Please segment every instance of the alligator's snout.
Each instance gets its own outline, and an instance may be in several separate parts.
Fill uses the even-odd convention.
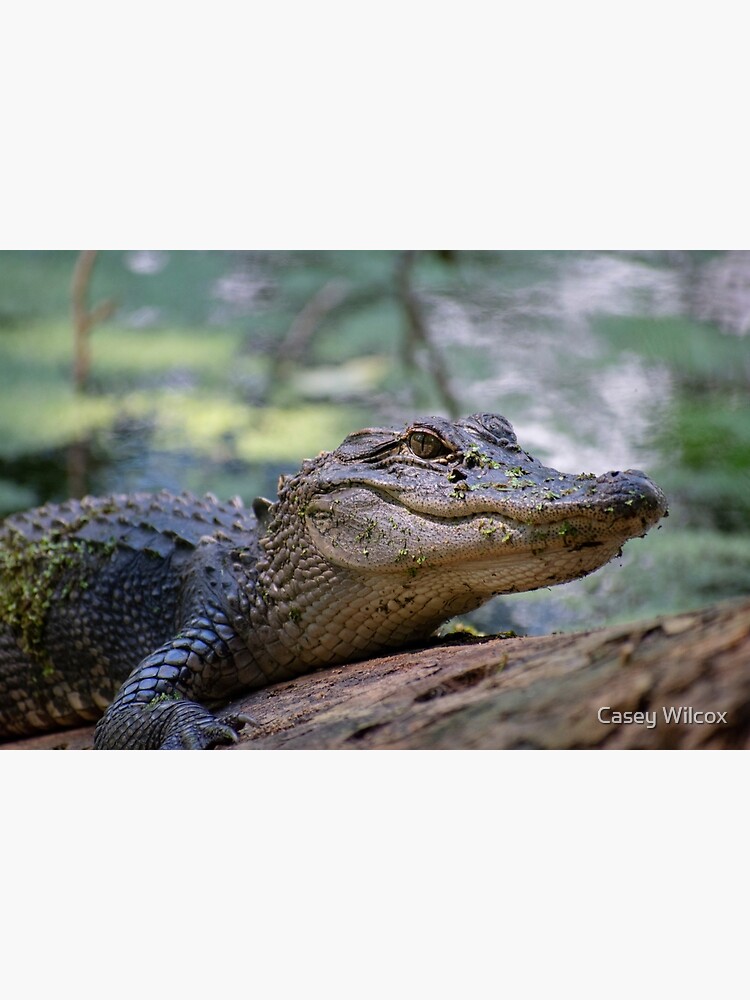
[[[602,498],[615,507],[615,513],[625,515],[633,513],[648,517],[650,523],[655,523],[659,518],[668,514],[668,507],[665,493],[642,471],[635,468],[622,471],[610,471],[597,478],[596,483],[602,494]]]

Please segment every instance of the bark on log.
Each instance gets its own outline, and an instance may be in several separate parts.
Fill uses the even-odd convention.
[[[495,749],[518,748],[571,749],[750,749],[750,597],[683,614],[590,632],[522,638],[489,638],[463,642],[457,637],[411,651],[328,669],[259,691],[234,704],[232,710],[250,713],[260,725],[245,729],[235,749]],[[7,748],[91,747],[92,728],[6,744]],[[641,722],[612,723],[615,712],[649,713]],[[680,719],[668,722],[669,710]]]

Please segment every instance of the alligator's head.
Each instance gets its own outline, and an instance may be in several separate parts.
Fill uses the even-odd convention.
[[[404,429],[366,429],[348,436],[336,450],[313,459],[283,485],[275,508],[287,511],[269,526],[272,534],[295,532],[290,523],[290,509],[303,521],[306,546],[312,547],[325,563],[349,581],[359,579],[371,593],[402,590],[415,596],[412,611],[429,599],[426,627],[478,606],[494,595],[546,587],[587,575],[612,559],[627,539],[645,534],[668,510],[663,492],[640,471],[609,472],[603,475],[559,473],[523,452],[507,419],[494,414],[477,414],[455,421],[434,417],[417,420]],[[260,544],[276,552],[275,564],[279,566],[279,546],[270,538]]]
[[[626,539],[642,535],[667,512],[664,493],[640,471],[610,472],[602,476],[565,474],[541,464],[520,448],[510,423],[499,415],[479,414],[455,421],[434,417],[416,421],[403,430],[369,429],[352,434],[312,472],[314,485],[304,510],[317,549],[332,563],[362,570],[395,573],[426,567],[477,571],[477,586],[484,595],[527,590],[560,583],[594,571],[615,556]]]

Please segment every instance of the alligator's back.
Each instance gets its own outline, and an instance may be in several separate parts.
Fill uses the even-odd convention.
[[[163,492],[91,498],[47,506],[12,516],[0,525],[0,739],[98,719],[136,663],[173,634],[180,623],[180,593],[196,547],[205,535],[216,537],[235,547],[252,547],[255,543],[255,517],[237,501],[221,504],[211,496],[200,498]]]

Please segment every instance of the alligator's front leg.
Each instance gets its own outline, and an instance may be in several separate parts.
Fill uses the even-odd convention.
[[[96,727],[94,749],[207,749],[220,744],[237,742],[237,731],[229,722],[220,720],[194,699],[211,687],[210,676],[225,678],[232,673],[231,637],[226,626],[219,626],[223,636],[217,635],[217,626],[207,620],[197,620],[142,661],[130,675]]]

